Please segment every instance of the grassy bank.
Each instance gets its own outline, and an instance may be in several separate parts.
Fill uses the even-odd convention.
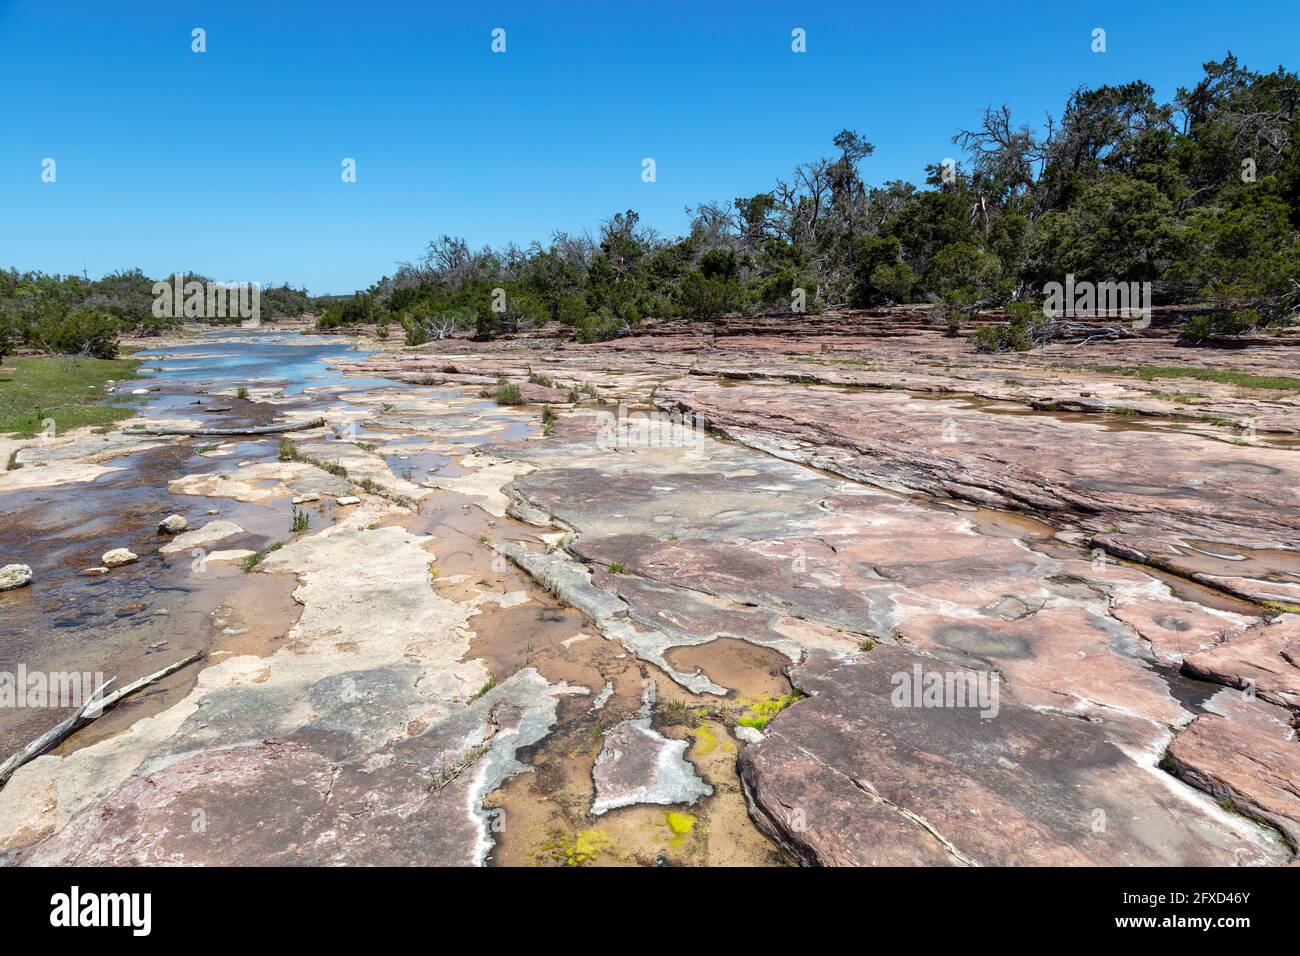
[[[1092,365],[1086,367],[1094,371],[1138,377],[1147,381],[1181,378],[1235,385],[1244,388],[1287,391],[1300,390],[1300,378],[1285,376],[1260,376],[1237,371],[1196,367],[1144,365],[1126,366],[1104,365]]]
[[[52,419],[58,433],[86,425],[106,425],[131,416],[135,409],[119,400],[104,403],[106,382],[133,378],[140,364],[139,360],[118,358],[112,360],[58,356],[11,357],[2,363],[6,371],[0,373],[0,433],[16,433],[27,438],[40,432],[46,419]]]

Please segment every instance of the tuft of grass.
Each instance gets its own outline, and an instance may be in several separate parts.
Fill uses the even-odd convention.
[[[291,533],[298,533],[306,531],[309,525],[309,517],[308,513],[294,506],[292,513],[291,528]]]
[[[497,686],[497,682],[495,678],[490,676],[478,691],[470,697],[468,703],[472,703],[486,694]]]
[[[279,460],[283,462],[300,460],[301,453],[293,441],[282,438],[278,444],[278,454]]]
[[[236,393],[236,398],[245,400],[249,399],[249,389],[245,386],[242,385],[237,388]]]
[[[251,572],[259,566],[269,554],[280,549],[284,544],[281,542],[276,542],[266,549],[245,557],[241,564],[242,571],[246,573]]]
[[[542,433],[544,437],[549,437],[552,433],[557,417],[555,412],[550,405],[544,405],[542,409]]]
[[[628,566],[622,562],[612,562],[607,565],[607,570],[609,573],[616,574],[625,575],[629,573]]]
[[[496,389],[492,392],[490,397],[494,399],[498,405],[513,406],[524,404],[518,386],[502,379],[498,382]]]
[[[18,449],[14,449],[10,454],[6,466],[6,471],[12,471],[20,468],[23,466],[17,461]]]
[[[859,650],[866,652],[872,651],[878,646],[877,642],[868,638],[861,641],[859,645]]]
[[[141,363],[131,359],[98,359],[61,356],[9,356],[4,361],[15,369],[11,377],[0,379],[0,433],[16,433],[22,437],[32,437],[45,430],[47,421],[53,421],[56,434],[87,425],[106,425],[132,416],[135,410],[127,404],[131,396],[115,396],[106,404],[104,389],[108,382],[134,378]]]

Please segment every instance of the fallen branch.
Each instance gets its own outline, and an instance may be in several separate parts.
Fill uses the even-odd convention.
[[[72,715],[19,750],[0,765],[0,787],[4,786],[15,771],[25,764],[58,744],[80,727],[94,720],[124,697],[171,674],[203,657],[203,653],[197,653],[145,677],[140,678],[105,696],[104,692],[115,682],[116,678],[111,678],[90,694],[87,701]]]
[[[123,429],[121,433],[129,435],[198,437],[260,435],[279,434],[307,430],[325,426],[325,421],[322,417],[307,422],[294,424],[238,428],[156,429]]]

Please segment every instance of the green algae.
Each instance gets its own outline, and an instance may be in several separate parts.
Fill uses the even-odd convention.
[[[796,691],[790,694],[771,698],[761,698],[748,705],[749,716],[742,717],[737,720],[737,724],[759,730],[763,730],[777,714],[804,695]]]

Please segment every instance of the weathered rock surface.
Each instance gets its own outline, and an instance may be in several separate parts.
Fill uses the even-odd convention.
[[[1285,847],[1268,831],[1224,811],[1206,797],[1191,794],[1153,768],[1140,766],[1107,739],[1101,724],[1044,713],[1026,705],[1003,683],[996,717],[985,719],[975,706],[892,706],[897,674],[908,674],[915,667],[968,674],[968,668],[888,646],[842,658],[817,650],[791,674],[794,683],[812,696],[791,705],[769,724],[765,739],[741,750],[740,766],[758,823],[808,863],[828,865],[1214,865],[1281,862],[1289,857]]]
[[[1274,449],[1247,445],[1231,446],[1196,435],[1056,417],[984,409],[960,399],[918,398],[901,391],[857,391],[752,383],[726,387],[697,379],[665,383],[656,394],[657,401],[699,414],[728,437],[764,451],[888,489],[960,499],[979,505],[1025,511],[1064,527],[1086,529],[1095,544],[1121,556],[1162,563],[1190,576],[1213,575],[1218,586],[1258,599],[1287,599],[1266,576],[1300,587],[1300,500],[1276,491],[1300,485],[1300,463]]]
[[[1189,656],[1183,663],[1183,671],[1196,677],[1240,689],[1250,689],[1261,698],[1300,714],[1300,615],[1287,614],[1270,623],[1256,626],[1212,648]]]
[[[159,533],[173,535],[179,534],[188,528],[188,522],[183,516],[176,514],[172,514],[163,519],[158,526]]]
[[[606,733],[602,750],[593,768],[596,796],[590,812],[596,816],[618,808],[645,803],[666,805],[695,803],[699,798],[713,794],[712,787],[702,781],[685,757],[687,741],[668,739],[651,728],[649,717],[623,721]]]
[[[570,689],[551,685],[534,670],[524,669],[466,710],[370,754],[345,757],[327,731],[305,729],[289,737],[205,750],[126,781],[21,860],[35,865],[479,865],[493,844],[491,821],[481,807],[482,796],[523,768],[514,752],[539,740],[554,722],[557,698]]]
[[[207,523],[200,528],[181,533],[160,548],[160,553],[171,554],[186,551],[193,548],[201,548],[235,535],[244,533],[245,529],[231,521],[219,519]]]
[[[138,560],[138,556],[126,548],[117,548],[104,553],[101,558],[103,565],[109,568],[114,568],[126,565],[134,562]]]
[[[1286,833],[1293,848],[1300,840],[1300,740],[1280,738],[1243,721],[1209,714],[1199,717],[1176,737],[1167,751],[1178,776],[1218,799],[1226,799],[1250,817],[1266,821]]]
[[[510,556],[593,615],[603,631],[692,690],[722,692],[708,674],[680,675],[662,657],[668,648],[734,637],[777,649],[796,662],[808,648],[851,651],[865,638],[887,642],[904,640],[935,655],[989,662],[1032,704],[1108,718],[1109,733],[1131,745],[1151,749],[1153,764],[1167,727],[1191,721],[1153,665],[1162,656],[1170,661],[1245,628],[1253,619],[1176,599],[1165,584],[1134,569],[1032,550],[1016,539],[982,534],[967,516],[841,481],[739,446],[707,440],[694,446],[607,447],[598,438],[599,415],[565,416],[546,443],[530,443],[513,451],[539,468],[512,485],[517,495],[574,530],[568,548],[586,567],[561,553],[527,558],[508,548]]]
[[[33,572],[29,566],[20,564],[11,564],[0,568],[0,591],[12,590],[29,585],[33,578]]]

